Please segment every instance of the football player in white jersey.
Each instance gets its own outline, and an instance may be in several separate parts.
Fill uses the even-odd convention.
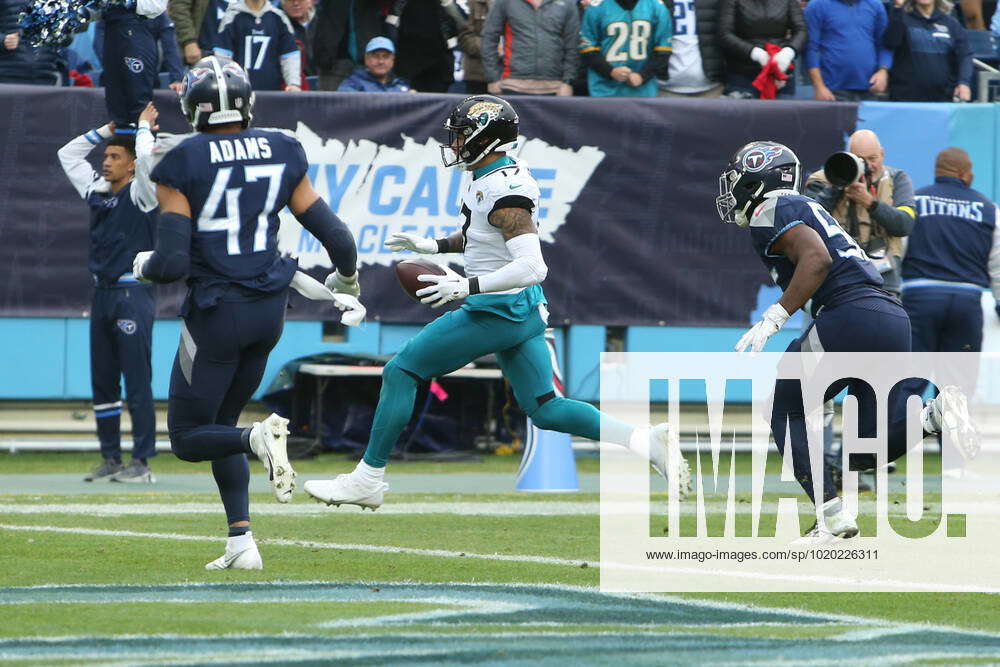
[[[659,473],[667,477],[668,449],[677,448],[677,437],[666,422],[647,429],[636,429],[601,413],[589,404],[555,395],[551,362],[544,336],[547,320],[546,299],[540,284],[548,274],[537,231],[540,190],[524,163],[507,155],[517,146],[518,116],[508,102],[495,96],[470,96],[454,109],[444,124],[450,135],[449,144],[441,147],[444,165],[465,170],[462,192],[462,230],[437,241],[406,233],[394,234],[385,244],[394,251],[408,250],[423,253],[464,253],[467,278],[448,269],[446,275],[420,275],[419,280],[430,284],[416,293],[433,308],[464,298],[462,307],[439,316],[412,339],[384,368],[381,394],[365,456],[353,472],[328,480],[307,481],[305,491],[328,505],[353,504],[374,509],[381,505],[387,485],[382,481],[388,457],[411,416],[419,384],[456,370],[486,354],[494,353],[522,408],[539,428],[565,432],[599,441],[603,417],[606,440],[630,448],[648,460]],[[687,466],[677,453],[681,489],[687,487],[689,476]]]

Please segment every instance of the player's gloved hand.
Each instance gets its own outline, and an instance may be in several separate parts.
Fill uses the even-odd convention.
[[[340,294],[346,294],[358,298],[361,291],[357,270],[351,277],[346,277],[336,271],[328,275],[324,283],[325,287],[332,292]]]
[[[740,338],[735,347],[736,351],[742,353],[749,347],[751,352],[751,356],[755,355],[761,351],[769,338],[781,329],[790,316],[780,304],[776,303],[764,311],[762,319]]]
[[[784,47],[774,56],[776,64],[783,73],[787,71],[795,57],[795,51],[790,47]]]
[[[142,274],[146,263],[153,254],[153,251],[142,251],[136,254],[133,264],[133,277],[141,282],[151,282]]]
[[[405,233],[395,233],[384,243],[388,248],[395,252],[407,250],[416,252],[422,254],[434,254],[438,252],[437,240],[425,238],[415,234]]]
[[[767,65],[770,58],[766,50],[759,47],[753,47],[750,53],[750,59],[763,67]]]
[[[445,275],[423,274],[416,277],[421,282],[435,283],[416,291],[416,296],[421,297],[421,302],[436,308],[451,301],[466,298],[469,294],[469,280],[459,275],[448,267],[444,265]]]

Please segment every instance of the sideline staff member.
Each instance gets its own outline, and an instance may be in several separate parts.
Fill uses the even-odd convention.
[[[58,151],[59,159],[68,178],[90,208],[90,241],[89,268],[94,277],[95,287],[90,316],[90,347],[93,402],[103,461],[84,481],[154,482],[147,460],[155,455],[155,417],[151,386],[151,343],[155,304],[155,286],[140,284],[131,274],[132,260],[138,252],[152,249],[157,205],[156,194],[148,175],[157,112],[150,102],[139,116],[139,127],[135,135],[115,134],[115,125],[111,123],[73,139]],[[120,446],[121,380],[124,374],[128,406],[132,420],[134,445],[130,464],[123,467]],[[85,156],[106,138],[101,176],[94,171]],[[136,170],[148,172],[146,177],[135,179]]]

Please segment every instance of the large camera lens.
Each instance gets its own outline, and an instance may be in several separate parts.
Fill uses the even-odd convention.
[[[843,188],[858,180],[865,171],[866,165],[863,159],[851,152],[837,152],[830,156],[824,164],[824,172],[827,179],[834,186]]]

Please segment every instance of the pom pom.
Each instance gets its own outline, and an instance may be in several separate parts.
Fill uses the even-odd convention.
[[[42,46],[61,47],[67,45],[72,40],[75,33],[85,30],[95,13],[114,7],[132,9],[135,5],[135,0],[33,0],[19,16],[22,39],[34,46]]]

